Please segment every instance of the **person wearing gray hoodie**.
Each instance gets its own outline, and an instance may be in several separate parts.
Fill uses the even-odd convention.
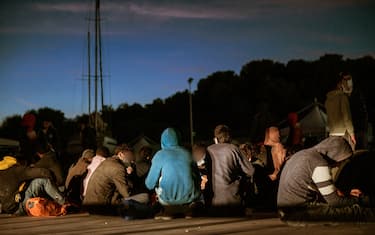
[[[375,222],[374,210],[369,208],[370,205],[369,198],[363,195],[359,189],[352,190],[351,195],[341,195],[340,191],[334,185],[331,173],[331,168],[339,164],[353,155],[353,146],[351,146],[349,141],[350,137],[345,137],[331,136],[311,148],[300,151],[290,157],[286,162],[281,174],[278,192],[277,202],[282,220],[287,221],[355,221],[362,222],[371,220]]]

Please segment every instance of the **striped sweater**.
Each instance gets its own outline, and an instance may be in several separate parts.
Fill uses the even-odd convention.
[[[312,148],[300,151],[295,154],[287,161],[281,174],[277,200],[278,207],[295,207],[302,206],[310,202],[315,202],[322,198],[329,206],[337,207],[341,207],[354,204],[358,201],[355,199],[338,196],[337,191],[333,183],[331,173],[330,162],[340,162],[348,158],[352,155],[352,150],[350,146],[343,137],[337,137],[333,136],[328,138]]]

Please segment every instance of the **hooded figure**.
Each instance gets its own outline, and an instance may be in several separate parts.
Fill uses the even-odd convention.
[[[286,163],[282,171],[280,179],[277,202],[279,207],[301,207],[309,203],[318,202],[325,203],[332,207],[343,207],[353,205],[359,201],[354,198],[342,197],[338,196],[336,187],[334,186],[331,171],[332,166],[347,159],[352,156],[353,152],[352,147],[345,138],[336,136],[331,136],[312,148],[300,151],[293,155]]]
[[[157,152],[152,160],[151,168],[145,182],[148,189],[155,189],[158,196],[159,202],[163,205],[177,205],[188,204],[200,198],[200,180],[198,170],[189,152],[179,145],[179,140],[177,132],[173,128],[168,128],[162,133],[161,140],[161,150]]]

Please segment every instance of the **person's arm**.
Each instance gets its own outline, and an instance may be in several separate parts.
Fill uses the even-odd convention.
[[[54,177],[49,169],[42,168],[26,167],[25,168],[21,177],[21,180],[25,181],[37,178],[47,178],[51,179]]]
[[[242,171],[245,175],[249,177],[253,177],[255,170],[252,164],[247,158],[243,156],[241,152],[239,150],[235,152],[239,166]]]
[[[126,180],[126,168],[119,164],[117,164],[112,171],[113,173],[112,179],[114,184],[116,188],[116,191],[120,193],[121,194],[123,198],[127,198],[130,196],[129,193],[128,188],[129,190]]]
[[[345,197],[339,196],[338,190],[336,188],[333,183],[333,182],[330,170],[328,166],[318,166],[313,170],[312,179],[315,184],[317,187],[320,193],[329,205],[335,207],[341,207],[353,205],[353,204],[358,203],[358,199],[354,198]]]
[[[150,190],[154,189],[156,187],[161,176],[161,164],[159,155],[155,155],[155,156],[152,161],[151,167],[145,181],[146,187]]]

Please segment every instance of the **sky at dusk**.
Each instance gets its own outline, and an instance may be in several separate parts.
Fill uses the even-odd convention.
[[[261,59],[271,59],[283,62],[293,59],[315,60],[326,53],[340,53],[346,58],[357,58],[366,55],[375,56],[375,1],[367,0],[327,0],[323,1],[307,0],[217,0],[195,1],[183,0],[101,0],[102,14],[103,59],[105,103],[116,107],[122,103],[151,103],[156,97],[165,98],[188,87],[187,78],[194,77],[194,87],[198,80],[218,70],[232,70],[239,72],[242,65],[252,60]],[[83,79],[87,71],[87,45],[86,36],[88,25],[87,17],[93,16],[94,0],[0,0],[0,122],[7,116],[46,106],[63,111],[69,118],[87,111],[87,92],[86,83]]]

